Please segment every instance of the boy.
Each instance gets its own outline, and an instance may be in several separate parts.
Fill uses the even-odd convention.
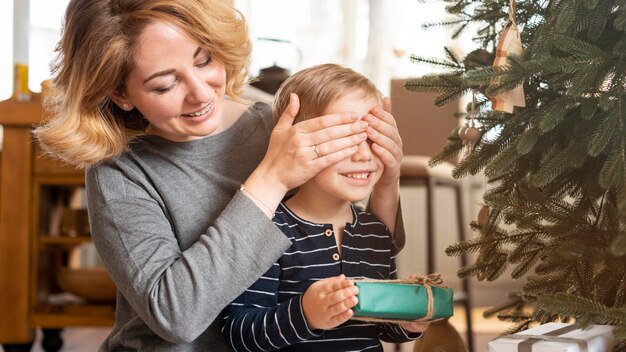
[[[222,331],[227,342],[237,351],[263,351],[270,350],[293,351],[383,351],[380,340],[391,342],[405,342],[418,338],[428,325],[419,323],[396,325],[349,320],[357,301],[357,288],[349,278],[396,279],[395,247],[389,228],[371,214],[359,210],[353,203],[367,198],[384,170],[384,165],[372,149],[369,141],[363,141],[356,154],[322,171],[298,189],[294,195],[279,205],[273,221],[292,242],[292,246],[259,280],[225,309]],[[367,78],[348,68],[332,64],[324,64],[300,71],[288,79],[277,92],[274,107],[275,118],[287,108],[292,92],[300,97],[300,109],[294,123],[325,114],[349,111],[363,117],[375,108],[383,108],[382,95]],[[322,156],[316,145],[315,153]]]

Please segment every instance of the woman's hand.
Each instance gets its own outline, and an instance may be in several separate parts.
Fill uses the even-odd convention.
[[[257,168],[245,183],[245,188],[266,203],[267,207],[275,209],[287,191],[299,186],[327,167],[354,154],[358,149],[357,145],[367,138],[367,122],[359,120],[358,115],[351,113],[331,114],[303,121],[293,126],[293,121],[299,110],[299,100],[297,94],[291,94],[289,105],[277,123],[272,133],[266,155]]]
[[[389,98],[385,98],[383,101],[384,110],[377,107],[363,118],[369,125],[367,132],[368,138],[373,142],[372,149],[379,157],[386,167],[380,179],[374,187],[369,204],[369,208],[389,229],[393,235],[395,232],[397,214],[399,210],[399,200],[400,196],[399,189],[400,170],[402,157],[402,141],[399,134],[395,120],[391,114],[391,102]]]
[[[343,274],[339,276],[320,280],[314,283],[307,289],[302,298],[302,304],[305,317],[308,325],[310,329],[329,329],[337,326],[343,323],[352,317],[353,313],[352,309],[358,302],[356,295],[358,294],[358,289],[352,280],[347,280]]]
[[[368,138],[373,142],[372,149],[379,157],[386,167],[376,186],[387,187],[397,187],[398,182],[400,175],[400,166],[403,154],[402,149],[402,142],[395,119],[391,114],[391,104],[390,99],[386,97],[383,101],[384,110],[379,108],[375,108],[363,118],[368,123],[367,134]]]

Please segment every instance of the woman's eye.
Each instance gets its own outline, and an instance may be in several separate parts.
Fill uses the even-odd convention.
[[[168,92],[173,89],[174,85],[169,85],[171,86],[160,88],[155,88],[154,91],[155,92],[158,94],[164,94]]]
[[[211,63],[212,59],[210,56],[205,59],[205,60],[200,63],[196,65],[197,67],[202,68],[207,66]]]

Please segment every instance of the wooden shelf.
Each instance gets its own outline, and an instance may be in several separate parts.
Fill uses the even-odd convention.
[[[115,308],[113,304],[101,304],[78,303],[74,304],[60,305],[47,304],[36,307],[35,311],[32,315],[31,320],[33,325],[44,328],[61,328],[67,326],[112,326],[114,323]]]
[[[40,240],[41,246],[49,246],[54,245],[72,247],[80,245],[84,243],[91,242],[91,236],[78,236],[74,237],[64,236],[56,236],[42,235]]]
[[[4,128],[0,162],[0,270],[0,311],[2,315],[0,322],[0,344],[27,344],[33,341],[36,328],[62,328],[68,326],[110,326],[114,325],[115,303],[98,304],[79,299],[58,299],[69,293],[56,293],[61,289],[55,273],[58,268],[66,265],[73,248],[92,241],[89,235],[75,236],[53,235],[58,227],[58,234],[62,233],[58,223],[58,209],[70,208],[66,193],[84,186],[84,171],[65,164],[45,154],[33,138],[32,129],[44,119],[45,112],[42,108],[40,96],[35,94],[30,102],[20,102],[9,100],[0,102],[0,124]]]

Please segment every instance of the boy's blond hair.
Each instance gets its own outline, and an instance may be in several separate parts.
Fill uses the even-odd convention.
[[[273,118],[277,121],[289,105],[291,92],[297,94],[300,101],[300,108],[294,123],[321,116],[330,104],[341,97],[351,92],[360,91],[364,97],[374,97],[382,101],[382,94],[368,78],[349,68],[336,64],[321,64],[299,71],[285,81],[276,94],[273,106]]]

